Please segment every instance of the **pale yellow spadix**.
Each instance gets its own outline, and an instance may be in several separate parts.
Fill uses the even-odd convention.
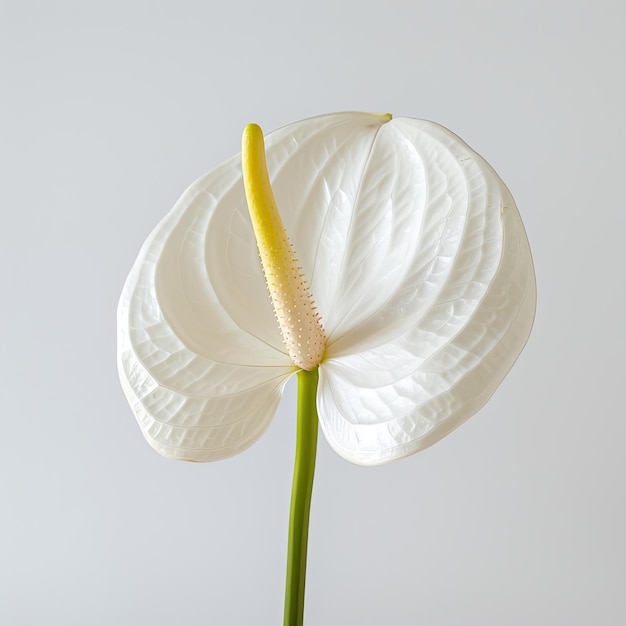
[[[272,190],[267,169],[263,133],[259,126],[250,123],[244,130],[242,140],[242,160],[243,178],[248,207],[266,281],[276,316],[288,354],[295,365],[304,370],[314,369],[322,360],[327,340],[308,285],[283,225]]]

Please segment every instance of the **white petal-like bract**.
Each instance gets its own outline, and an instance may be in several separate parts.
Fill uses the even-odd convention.
[[[510,193],[488,164],[454,134],[433,122],[360,113],[344,113],[317,117],[284,127],[266,136],[267,162],[273,189],[288,234],[310,284],[328,340],[325,358],[319,367],[318,410],[322,429],[331,446],[343,457],[358,464],[375,465],[416,452],[441,438],[482,407],[505,376],[528,339],[535,311],[534,270],[524,229]],[[246,204],[239,157],[234,157],[193,184],[145,243],[125,285],[118,310],[119,341],[118,360],[123,388],[144,434],[153,447],[166,456],[197,461],[215,460],[236,454],[256,441],[271,421],[285,381],[295,370],[283,345],[267,291]]]

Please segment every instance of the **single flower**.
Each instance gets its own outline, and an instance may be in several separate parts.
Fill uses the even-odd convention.
[[[320,342],[311,361],[297,356],[299,338],[279,324],[285,306],[270,297],[247,204],[239,155],[194,182],[146,241],[124,287],[118,311],[120,379],[129,402],[147,441],[165,457],[206,462],[232,456],[253,444],[269,426],[287,379],[300,369],[319,368],[317,408],[323,433],[331,446],[345,459],[362,465],[376,465],[417,452],[439,440],[482,407],[507,373],[528,339],[534,315],[536,295],[533,266],[525,232],[512,197],[491,166],[454,134],[433,122],[362,113],[341,113],[312,118],[277,130],[266,137],[266,159],[273,192],[291,245],[298,270],[288,269],[286,283],[275,286],[301,291],[306,312],[305,337]]]

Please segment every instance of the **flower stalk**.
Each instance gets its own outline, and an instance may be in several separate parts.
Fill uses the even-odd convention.
[[[316,404],[316,394],[318,382],[318,368],[309,371],[301,370],[298,374],[298,392],[296,448],[290,512],[284,620],[284,626],[302,626],[303,619],[306,569],[309,517],[316,456],[318,428],[318,418]]]

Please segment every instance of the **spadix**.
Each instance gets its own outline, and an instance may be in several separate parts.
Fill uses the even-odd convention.
[[[321,362],[324,353],[326,338],[305,277],[284,228],[271,187],[266,167],[265,148],[262,131],[257,125],[248,125],[244,131],[242,141],[242,160],[243,178],[248,206],[264,273],[272,301],[277,321],[280,327],[284,343],[294,364],[303,370],[311,370]]]

